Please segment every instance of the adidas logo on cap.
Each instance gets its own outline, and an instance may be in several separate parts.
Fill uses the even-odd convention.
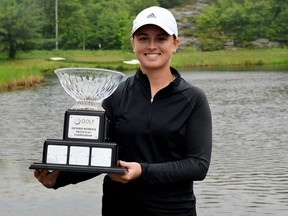
[[[155,13],[152,13],[150,14],[145,18],[158,18],[153,14]]]

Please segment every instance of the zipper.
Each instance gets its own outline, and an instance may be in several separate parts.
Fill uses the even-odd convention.
[[[151,98],[150,100],[150,104],[148,114],[147,129],[150,130],[151,128],[151,117],[152,107],[154,99],[155,98]]]

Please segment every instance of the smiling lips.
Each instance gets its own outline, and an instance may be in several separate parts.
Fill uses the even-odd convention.
[[[161,55],[160,53],[146,53],[143,55],[150,57],[155,57]]]

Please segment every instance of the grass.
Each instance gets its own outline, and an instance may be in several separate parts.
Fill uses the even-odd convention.
[[[0,91],[18,88],[23,88],[41,84],[44,80],[46,74],[54,74],[53,71],[58,68],[69,67],[82,67],[103,68],[121,71],[123,72],[135,70],[140,66],[124,64],[123,61],[128,60],[135,59],[134,53],[126,51],[116,50],[109,51],[105,50],[89,51],[72,51],[55,50],[51,51],[42,51],[20,52],[17,55],[17,59],[13,60],[8,60],[1,56],[0,57]],[[251,50],[243,49],[223,51],[203,52],[199,52],[188,48],[184,50],[181,50],[174,54],[172,61],[172,66],[178,69],[193,68],[204,68],[208,70],[217,67],[236,67],[257,66],[267,66],[280,67],[283,69],[288,70],[288,48],[262,49],[255,49]],[[52,57],[62,57],[66,59],[62,61],[53,61],[49,59]]]
[[[44,75],[39,70],[32,68],[27,67],[21,68],[22,67],[17,68],[10,66],[0,65],[0,91],[6,90],[10,90],[30,87],[38,85],[44,82]]]
[[[227,66],[241,66],[264,65],[284,65],[288,70],[288,49],[259,49],[249,50],[245,49],[221,51],[202,52],[198,52],[186,50],[182,53],[177,53],[174,57],[174,62],[176,66],[189,68],[190,67],[204,67]]]

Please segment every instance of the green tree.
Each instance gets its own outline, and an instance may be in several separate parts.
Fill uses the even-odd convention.
[[[197,27],[195,35],[197,37],[201,44],[201,49],[205,51],[222,49],[223,48],[223,44],[227,37],[223,32],[221,28],[220,21],[219,17],[221,16],[221,9],[216,4],[212,4],[212,5],[206,8],[205,11],[196,17],[196,21]]]
[[[42,35],[42,43],[40,44],[39,45],[38,49],[54,49],[55,47],[55,22],[55,0],[38,0],[41,10],[43,17],[45,17],[42,22],[43,22],[42,31],[41,29]],[[58,0],[60,1],[62,0]]]
[[[130,49],[131,47],[129,37],[130,39],[130,33],[133,20],[139,11],[146,7],[159,4],[157,0],[134,0],[136,1],[126,0],[119,1],[111,0],[73,0],[67,1],[59,0],[59,34],[60,40],[59,47],[63,49],[77,49],[81,48],[94,49],[99,49],[99,43],[102,49]]]
[[[218,0],[217,2],[207,7],[205,11],[196,18],[197,27],[197,31],[196,35],[200,38],[201,43],[204,50],[219,49],[223,47],[224,42],[227,38],[232,39],[243,46],[249,46],[251,41],[261,38],[265,38],[282,42],[287,43],[288,10],[287,1],[285,0],[274,0],[270,1],[266,0]]]
[[[123,41],[123,37],[127,35],[125,31],[129,21],[128,6],[122,2],[114,1],[106,1],[102,0],[97,2],[91,1],[89,7],[87,7],[86,12],[89,21],[89,25],[87,35],[87,46],[91,49],[99,49],[100,44],[102,49],[121,49]]]
[[[86,31],[88,22],[87,17],[85,13],[84,6],[89,1],[85,0],[71,0],[67,1],[59,0],[58,3],[59,30],[59,47],[63,49],[78,49],[80,48],[85,49],[85,45]]]
[[[156,0],[132,0],[134,1],[128,0],[122,0],[126,2],[126,3],[129,7],[129,13],[134,19],[136,15],[145,8],[152,6],[158,6],[160,5],[158,1]]]
[[[181,5],[182,4],[187,1],[183,0],[158,0],[158,1],[162,7],[169,8],[170,8]]]
[[[14,1],[12,2],[7,0],[0,3],[0,39],[1,45],[0,49],[4,51],[8,52],[8,57],[11,59],[15,58],[18,50],[25,49],[29,49],[33,47],[33,46],[41,36],[40,29],[41,31],[42,25],[41,10],[38,4],[37,0],[32,0]]]
[[[271,40],[278,41],[283,43],[288,44],[288,27],[287,29],[288,23],[288,0],[271,0],[271,1],[273,4],[273,20],[271,23],[271,27],[273,30],[270,35]]]

